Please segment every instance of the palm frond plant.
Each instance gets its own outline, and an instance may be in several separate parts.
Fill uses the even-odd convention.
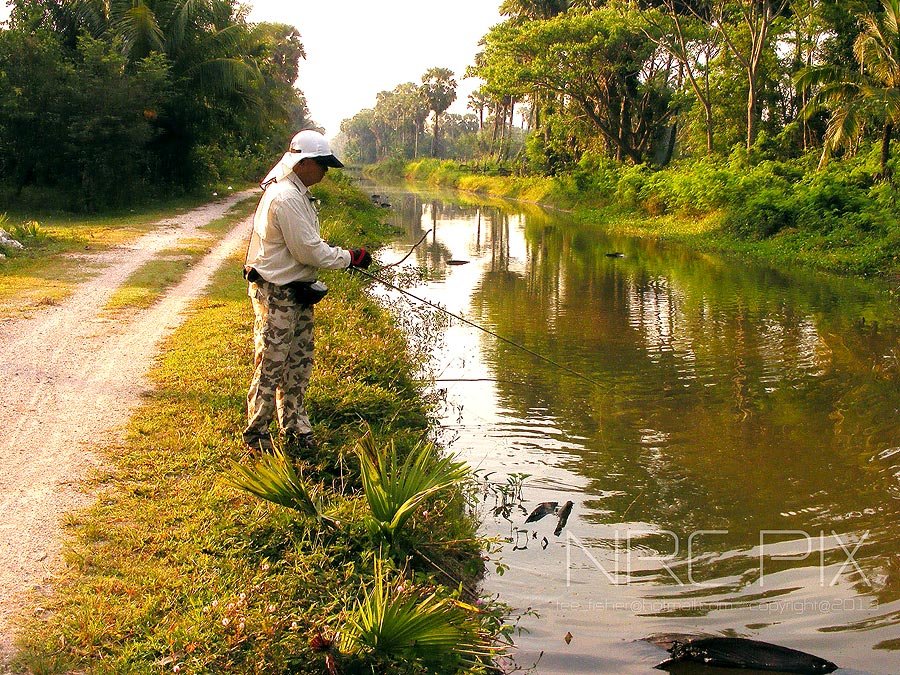
[[[159,24],[158,18],[152,7],[140,1],[126,8],[113,20],[112,27],[115,32],[123,38],[125,53],[131,57],[141,58],[153,51],[165,51],[165,36],[163,28]]]
[[[374,584],[356,604],[340,634],[340,650],[345,654],[447,663],[447,659],[457,659],[461,665],[487,664],[502,651],[502,647],[494,644],[489,634],[481,628],[481,622],[477,617],[479,610],[473,606],[448,598],[440,598],[434,593],[424,596],[404,589],[400,577],[391,582],[381,560],[376,555]]]
[[[395,542],[396,535],[423,502],[429,498],[464,482],[469,477],[469,468],[462,462],[454,461],[452,457],[441,457],[435,445],[429,442],[419,442],[404,459],[400,458],[392,440],[385,448],[378,448],[370,430],[357,442],[356,450],[360,460],[363,490],[371,512],[370,529],[381,533],[391,545]]]
[[[803,113],[809,116],[825,108],[831,113],[826,131],[823,151],[819,166],[823,167],[837,148],[851,144],[860,134],[867,123],[882,125],[881,178],[887,177],[889,172],[890,145],[896,128],[900,125],[900,0],[882,0],[883,14],[878,15],[867,13],[860,18],[862,29],[854,44],[854,55],[858,63],[858,70],[832,64],[825,64],[806,69],[797,79],[797,85],[804,88],[819,86]]]
[[[319,489],[306,483],[297,473],[291,461],[282,450],[276,450],[274,454],[264,454],[250,466],[234,463],[227,477],[228,482],[234,487],[241,489],[267,501],[289,508],[332,527],[338,524],[334,519],[325,513]]]

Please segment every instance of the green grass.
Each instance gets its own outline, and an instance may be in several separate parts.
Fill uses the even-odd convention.
[[[197,254],[187,254],[177,257],[161,257],[147,263],[133,273],[112,295],[104,307],[105,311],[114,311],[126,309],[142,309],[153,305],[164,293],[167,289],[177,284],[184,275],[199,258]]]
[[[427,429],[429,411],[416,382],[405,341],[387,314],[364,292],[360,279],[344,272],[329,275],[330,294],[316,308],[316,366],[308,394],[308,406],[321,447],[303,466],[303,480],[315,485],[329,513],[342,526],[324,529],[311,519],[254,497],[230,485],[228,467],[241,459],[246,387],[251,373],[251,312],[244,283],[234,272],[238,255],[216,274],[207,296],[196,302],[186,321],[169,339],[149,378],[156,387],[130,421],[123,445],[106,451],[107,467],[93,481],[99,498],[93,506],[66,518],[65,565],[50,599],[42,598],[43,614],[26,619],[16,668],[33,672],[154,673],[323,673],[326,658],[336,658],[342,672],[427,672],[420,663],[377,655],[347,655],[324,651],[373,582],[378,545],[365,526],[367,510],[352,449],[365,421],[378,440],[408,452]],[[433,560],[469,586],[481,571],[480,546],[459,495],[450,495],[409,519],[405,540],[411,555],[402,573],[411,587],[435,588],[439,597],[457,597],[456,583],[447,586],[426,560]],[[331,242],[375,245],[389,234],[378,214],[347,185],[334,183],[324,188],[323,230]]]
[[[206,254],[214,243],[214,239],[208,237],[183,239],[176,246],[159,252],[156,259],[150,261],[131,274],[125,281],[112,295],[104,307],[105,311],[117,311],[127,309],[142,309],[151,306],[160,299],[165,292],[180,281],[191,266]],[[223,216],[207,224],[202,230],[216,237],[224,236],[239,222],[252,213],[258,199],[254,197],[250,197],[237,203]]]
[[[784,266],[801,265],[808,268],[851,276],[869,277],[873,276],[900,277],[900,227],[889,230],[880,235],[872,233],[864,237],[853,231],[833,232],[827,235],[791,228],[764,239],[747,239],[736,236],[723,225],[724,213],[716,212],[690,217],[683,214],[671,214],[652,216],[612,207],[599,209],[581,208],[574,210],[579,221],[602,223],[603,230],[638,237],[652,237],[681,243],[697,250],[717,252]]]
[[[26,247],[23,251],[8,252],[9,258],[0,261],[0,317],[16,316],[27,313],[43,305],[56,304],[68,296],[77,284],[83,281],[99,269],[90,261],[94,254],[134,240],[151,230],[157,222],[192,209],[208,201],[208,197],[181,198],[133,211],[119,211],[96,215],[78,215],[56,212],[25,212],[12,210],[6,213],[6,229],[34,221],[37,225],[39,236],[22,240]]]
[[[213,234],[223,235],[230,231],[237,222],[253,213],[259,200],[259,195],[253,195],[238,202],[223,216],[210,222],[202,228],[202,230]]]

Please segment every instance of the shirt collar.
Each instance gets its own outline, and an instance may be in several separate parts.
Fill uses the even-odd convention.
[[[289,181],[293,183],[301,193],[301,194],[308,195],[309,191],[308,187],[304,184],[296,174],[292,171],[287,177]]]

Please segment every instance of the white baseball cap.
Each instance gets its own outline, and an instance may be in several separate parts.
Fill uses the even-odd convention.
[[[296,164],[303,159],[308,158],[316,159],[322,165],[335,168],[341,168],[345,165],[336,158],[331,150],[328,140],[319,132],[312,130],[303,130],[296,134],[290,142],[289,151],[285,153],[279,161],[268,173],[261,183],[264,187],[273,180],[281,180],[292,172]]]
[[[326,138],[320,133],[313,130],[303,130],[296,134],[292,139],[290,145],[290,154],[294,155],[298,161],[304,158],[315,158],[321,160],[321,163],[327,166],[335,168],[343,168],[344,165],[335,157]]]

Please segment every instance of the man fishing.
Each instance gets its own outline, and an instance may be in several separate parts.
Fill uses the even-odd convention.
[[[373,258],[364,248],[346,249],[330,246],[321,239],[318,215],[309,188],[322,180],[329,167],[342,168],[343,164],[333,154],[326,138],[316,131],[304,130],[294,136],[286,153],[261,182],[264,192],[255,213],[244,273],[249,282],[248,294],[254,309],[255,370],[247,396],[248,424],[242,435],[245,444],[254,451],[271,452],[274,448],[269,428],[274,415],[283,434],[283,447],[288,454],[316,447],[304,400],[313,364],[313,305],[323,298],[328,288],[316,280],[319,269],[367,268]]]

